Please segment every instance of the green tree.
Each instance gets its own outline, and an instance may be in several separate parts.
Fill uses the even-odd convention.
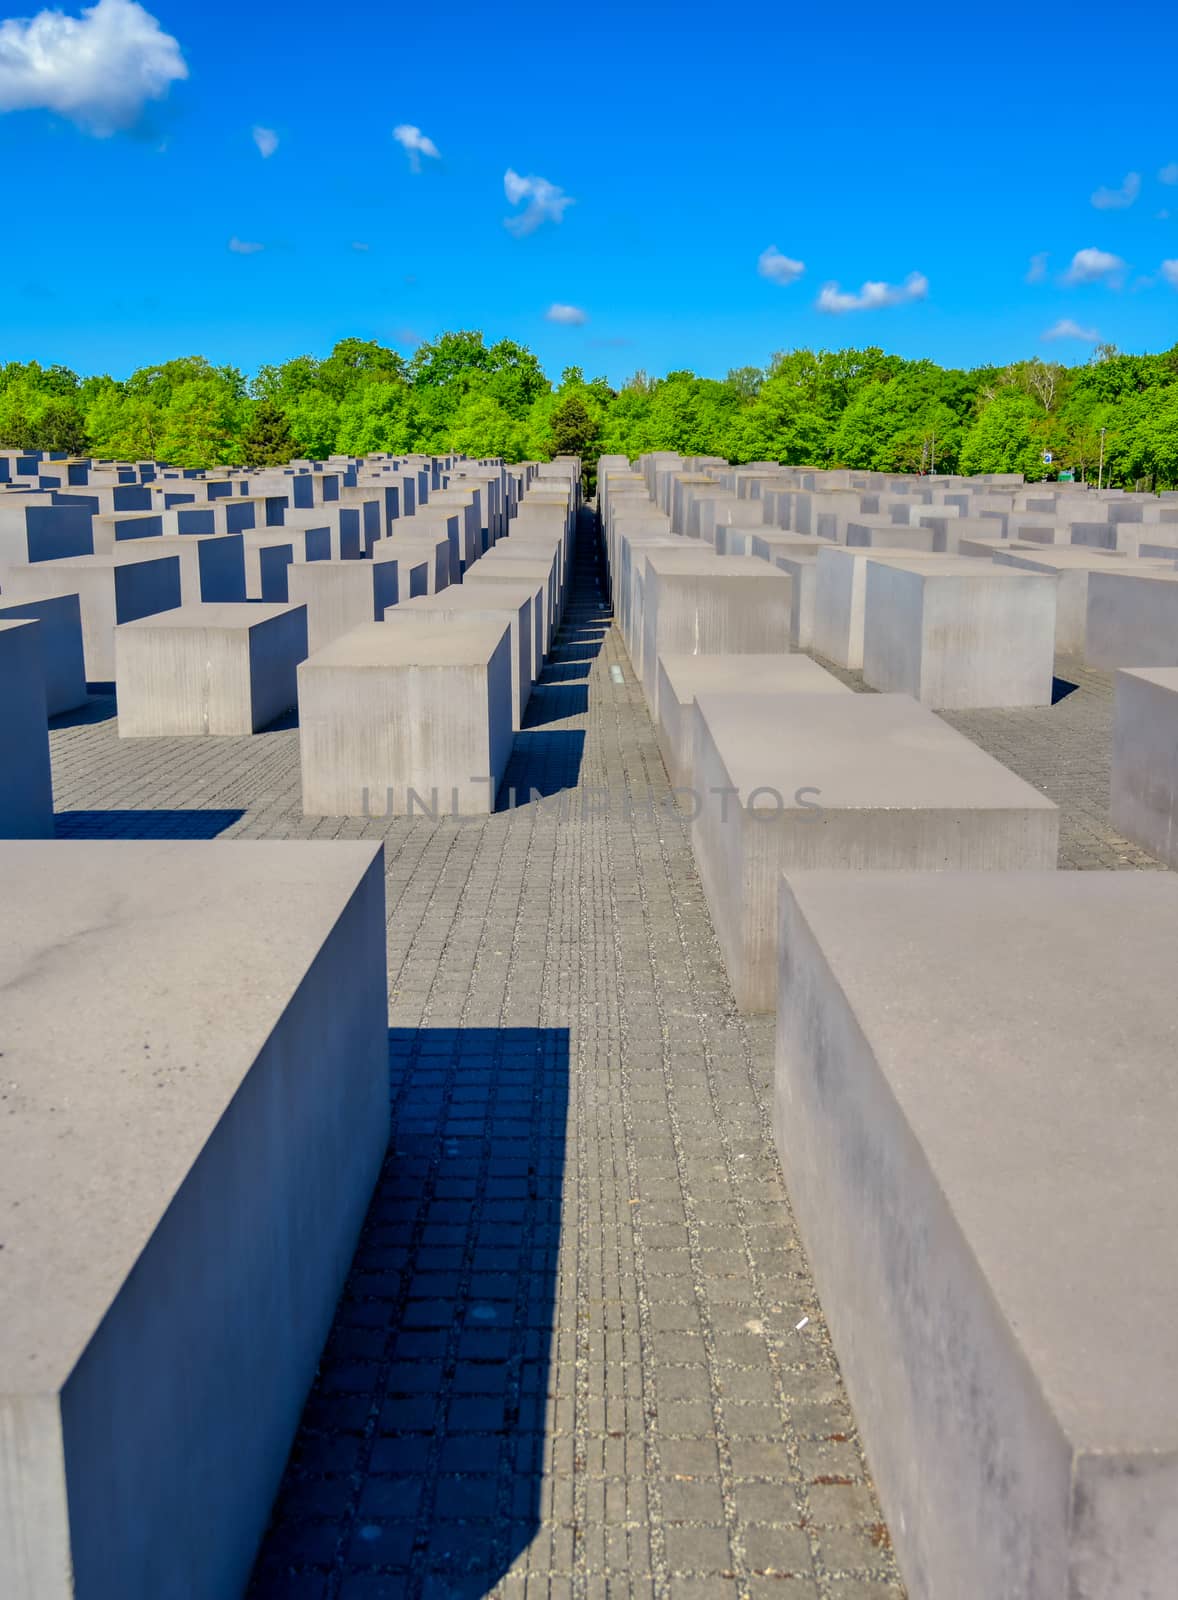
[[[283,465],[297,455],[297,447],[287,416],[277,404],[269,400],[261,400],[254,404],[248,421],[241,436],[239,448],[241,457],[247,465],[259,467]]]

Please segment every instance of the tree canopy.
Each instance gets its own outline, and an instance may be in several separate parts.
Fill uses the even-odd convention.
[[[1101,345],[1086,364],[1072,368],[1036,359],[966,371],[888,355],[880,348],[777,352],[763,368],[741,367],[716,380],[678,369],[659,379],[638,371],[618,388],[569,366],[554,386],[530,350],[506,338],[488,345],[480,331],[448,332],[419,346],[409,361],[373,340],[343,339],[324,359],[307,354],[261,368],[251,381],[238,368],[190,355],[138,370],[122,381],[32,362],[0,364],[0,445],[123,458],[153,457],[186,467],[255,464],[297,456],[455,450],[474,456],[545,459],[563,453],[636,455],[656,448],[724,457],[905,472],[1022,473],[1029,479],[1053,478],[1066,467],[1081,481],[1102,472],[1106,484],[1160,488],[1178,486],[1178,345],[1160,354],[1132,355]]]

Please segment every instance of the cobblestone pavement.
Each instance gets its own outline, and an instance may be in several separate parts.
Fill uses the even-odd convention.
[[[566,622],[516,743],[503,809],[489,819],[302,819],[293,725],[247,739],[118,741],[109,699],[54,724],[54,768],[63,837],[383,837],[387,863],[393,1141],[254,1574],[255,1599],[658,1596],[658,1600],[883,1600],[903,1593],[779,1172],[769,1127],[772,1022],[737,1014],[640,691],[599,597],[596,546],[585,524]],[[1088,680],[1051,711],[954,717],[967,733],[1065,804],[1066,864],[1134,864],[1140,857],[1100,823],[1107,782],[1108,683]]]

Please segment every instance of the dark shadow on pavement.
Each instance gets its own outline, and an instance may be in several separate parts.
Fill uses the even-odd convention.
[[[477,1600],[492,1589],[539,1531],[550,1349],[555,1336],[557,1272],[569,1073],[567,1029],[458,1029],[389,1030],[393,1133],[372,1204],[255,1566],[249,1600],[352,1594]]]
[[[104,693],[100,695],[93,695],[82,705],[50,718],[47,725],[51,731],[101,723],[113,719],[117,713],[117,705],[113,693]]]
[[[1068,680],[1053,676],[1051,704],[1055,705],[1077,691],[1078,685]]]
[[[129,810],[82,810],[58,812],[55,818],[56,837],[60,839],[214,839],[243,818],[243,809],[157,809]]]

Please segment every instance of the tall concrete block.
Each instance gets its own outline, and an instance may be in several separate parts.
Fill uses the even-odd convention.
[[[1172,868],[1178,868],[1178,668],[1122,669],[1116,673],[1111,778],[1111,819],[1114,827],[1128,839],[1143,846]]]
[[[87,699],[80,605],[77,594],[58,594],[10,600],[0,595],[0,621],[36,620],[39,624],[39,640],[43,671],[47,716],[53,717],[83,705]]]
[[[491,813],[512,746],[511,632],[507,624],[470,622],[450,628],[381,622],[359,626],[311,657],[299,667],[300,752],[304,814],[321,815],[485,814]]]
[[[511,657],[513,728],[520,729],[538,667],[534,671],[532,652],[535,634],[533,615],[534,592],[526,587],[462,585],[452,587],[441,596],[423,597],[407,600],[384,611],[382,620],[396,627],[406,623],[415,626],[427,621],[443,626],[462,626],[470,622],[482,622],[508,626],[511,638]]]
[[[8,574],[4,589],[5,599],[37,598],[46,594],[77,594],[80,604],[86,677],[88,682],[112,682],[115,676],[114,635],[116,625],[179,607],[182,597],[179,555],[149,554],[142,552],[81,556],[37,563],[34,567],[13,568]]]
[[[666,770],[675,789],[691,790],[693,783],[694,711],[697,694],[738,692],[742,695],[848,693],[852,692],[835,677],[804,655],[778,653],[767,655],[662,655],[658,662],[659,679],[657,737]],[[689,799],[688,809],[695,810]]]
[[[306,607],[308,652],[313,653],[359,624],[381,620],[386,608],[398,604],[398,567],[397,562],[350,560],[307,563],[289,568],[288,575],[288,592],[291,604]]]
[[[1147,572],[1093,572],[1089,577],[1086,661],[1101,668],[1178,666],[1178,572],[1151,569]]]
[[[307,615],[305,607],[246,603],[188,606],[120,626],[114,631],[119,737],[199,735],[247,735],[257,732],[297,703],[297,666],[307,656]]]
[[[904,695],[758,695],[699,693],[694,712],[693,785],[698,798],[691,843],[738,1005],[750,1011],[771,1010],[775,1000],[778,878],[781,870],[895,868],[917,871],[982,868],[992,870],[1052,868],[1056,860],[1059,820],[1056,806],[928,710]]]
[[[380,846],[356,843],[59,841],[1,846],[0,988],[4,990],[5,1115],[0,1120],[0,1203],[5,1219],[0,1266],[0,1591],[7,1600],[221,1600],[244,1591],[388,1143],[389,1103],[383,873]]]
[[[643,621],[642,682],[653,719],[658,720],[658,659],[660,654],[763,654],[789,650],[792,583],[786,574],[740,558],[724,558],[705,553],[653,550],[647,554]]]
[[[831,545],[818,550],[814,594],[812,646],[817,653],[850,670],[862,669],[864,631],[867,561],[891,558],[912,558],[911,550],[876,547],[844,547]]]
[[[1178,1223],[1172,1132],[1178,1118],[1172,954],[1178,935],[1178,884],[1168,873],[869,873],[788,874],[781,891],[774,1126],[786,1184],[906,1586],[912,1600],[1126,1600],[1169,1595],[1178,1566],[1178,1393],[1171,1331],[1178,1313],[1178,1282],[1171,1245]]]
[[[1056,623],[1056,585],[1051,576],[941,555],[928,561],[867,563],[865,586],[863,671],[865,682],[877,689],[908,694],[931,708],[1009,707],[1051,705]]]
[[[7,619],[0,615],[0,839],[51,839],[54,834],[54,814],[46,700],[44,651],[41,635],[42,624],[37,619]],[[7,913],[7,885],[3,894]]]

